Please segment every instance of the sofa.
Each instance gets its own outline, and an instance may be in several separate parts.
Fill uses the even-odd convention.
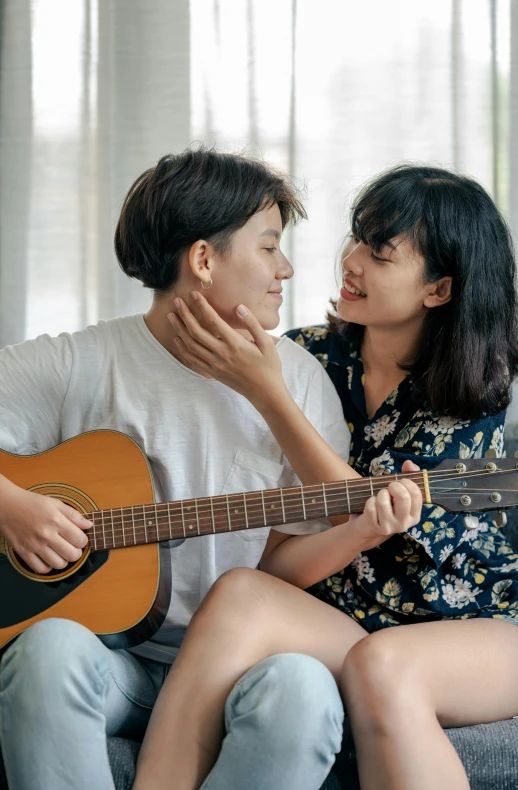
[[[507,721],[450,730],[448,736],[460,755],[467,771],[472,790],[518,790],[518,718]],[[107,740],[111,765],[117,790],[130,790],[134,778],[135,763],[139,748],[138,742],[116,737],[112,737]],[[359,790],[359,786],[354,757],[354,748],[349,727],[345,722],[343,749],[331,774],[323,785],[322,790]],[[8,790],[3,767],[0,760],[0,790]]]

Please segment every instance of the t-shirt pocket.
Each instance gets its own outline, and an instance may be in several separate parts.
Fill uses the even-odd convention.
[[[236,452],[221,492],[222,495],[239,493],[283,487],[291,485],[294,478],[294,473],[289,467],[258,455],[250,451],[239,448]],[[236,531],[235,534],[246,540],[264,540],[266,533],[265,528],[253,528],[246,530]]]

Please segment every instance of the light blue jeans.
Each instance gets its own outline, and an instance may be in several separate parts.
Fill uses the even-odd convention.
[[[110,650],[86,628],[68,620],[50,619],[33,625],[12,644],[0,663],[0,739],[10,790],[115,790],[107,754],[106,735],[142,739],[154,703],[167,674],[168,666],[124,652]],[[218,761],[203,786],[205,790],[318,790],[328,773],[341,746],[343,708],[337,687],[329,671],[315,659],[297,654],[283,654],[266,659],[247,672],[234,687],[226,702],[226,735]]]

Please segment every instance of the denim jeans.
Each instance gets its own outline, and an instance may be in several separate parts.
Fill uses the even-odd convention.
[[[141,739],[169,666],[135,656],[125,650],[111,651],[88,629],[68,620],[50,619],[33,625],[9,647],[0,664],[0,740],[10,790],[115,790],[106,748],[106,735]],[[315,659],[297,654],[282,654],[265,659],[251,669],[237,682],[227,700],[225,715],[227,732],[218,761],[203,785],[203,790],[319,790],[341,746],[343,709],[337,687],[329,671]]]

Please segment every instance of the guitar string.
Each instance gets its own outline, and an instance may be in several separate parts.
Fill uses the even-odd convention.
[[[135,531],[132,523],[119,522],[123,529],[115,529],[112,534],[108,534],[108,541],[106,541],[106,534],[96,528],[94,540],[101,539],[105,547],[110,543],[112,548],[121,545],[126,545],[126,538],[130,545],[135,545],[134,535],[138,532],[139,543],[144,542],[158,542],[154,539],[149,541],[148,529],[152,536],[164,540],[192,536],[210,534],[214,532],[215,523],[219,516],[224,516],[218,520],[226,527],[217,533],[233,531],[228,528],[228,519],[224,510],[215,513],[216,518],[213,520],[211,515],[200,513],[200,528],[198,532],[198,522],[194,530],[194,524],[186,524],[184,530],[184,524],[181,520],[173,519],[164,523],[165,516],[160,520],[145,524],[140,519],[135,525]],[[248,520],[248,527],[254,528],[272,526],[265,522],[262,514],[251,513]],[[240,513],[234,515],[231,525],[235,531],[246,531],[246,521]],[[501,509],[493,504],[493,508],[484,508],[484,510],[496,510]],[[298,517],[292,521],[300,520],[302,516],[299,508]],[[276,525],[279,525],[279,519],[276,519]],[[122,544],[117,544],[117,541],[122,541]],[[450,495],[456,498],[455,494]],[[238,514],[239,518],[234,517]]]
[[[95,538],[102,535],[105,542],[106,538],[104,524],[98,529],[99,525],[95,523],[95,513],[102,515],[111,513],[111,526],[113,542],[115,542],[115,526],[122,526],[121,531],[117,530],[117,536],[121,535],[126,538],[126,526],[124,522],[124,516],[132,520],[128,527],[147,530],[147,526],[153,526],[152,519],[150,524],[144,508],[149,507],[155,509],[155,523],[159,526],[164,526],[159,523],[158,509],[168,508],[168,514],[167,523],[176,526],[176,520],[172,522],[168,515],[171,505],[175,506],[174,502],[165,503],[147,503],[143,505],[128,506],[92,511],[86,514],[93,517],[91,530]],[[325,489],[329,497],[333,499],[343,499],[343,507],[347,503],[346,513],[352,510],[351,506],[360,505],[365,498],[365,493],[372,493],[373,484],[379,490],[387,485],[385,475],[370,478],[368,487],[358,478],[354,478],[348,481],[336,481],[325,484]],[[298,487],[294,490],[289,488],[283,490],[287,499],[288,512],[292,509],[300,510],[300,506],[295,502],[291,507],[289,501],[304,496],[304,507],[308,496],[322,496],[326,506],[326,494],[322,490],[322,484],[313,484],[308,486]],[[449,479],[459,479],[461,471],[453,468],[444,470],[432,470],[427,473],[431,491],[433,487],[433,480],[440,478],[442,482]],[[242,503],[246,506],[247,501],[253,496],[261,496],[261,505],[271,499],[278,499],[281,494],[282,489],[275,489],[279,494],[265,493],[267,489],[261,492],[246,492],[229,496],[244,498]],[[462,477],[485,476],[496,473],[500,475],[513,472],[515,468],[503,470],[497,468],[495,471],[485,469],[466,471]],[[417,480],[424,487],[422,480],[422,471],[409,473],[401,473],[393,476],[395,480],[399,478]],[[203,500],[208,500],[212,514],[216,497],[191,498],[183,502],[194,502],[195,507],[203,506]],[[456,497],[457,493],[439,491],[443,496]],[[462,488],[465,495],[475,489]],[[341,502],[332,501],[332,505],[342,506]],[[140,509],[144,512],[135,514],[135,509]],[[345,486],[346,494],[340,492]],[[284,524],[289,521],[284,517]],[[340,491],[333,490],[338,486]],[[225,503],[221,506],[225,511]],[[260,523],[264,526],[264,518]],[[216,515],[218,515],[217,506],[216,502]],[[319,504],[314,502],[307,505]],[[114,511],[120,511],[120,515]],[[238,511],[233,515],[239,515]],[[253,502],[249,505],[254,506]]]
[[[160,508],[162,510],[164,506],[170,506],[175,503],[157,503],[157,508],[155,508],[155,504],[138,505],[132,507],[113,508],[103,512],[112,512],[112,518],[115,511],[121,511],[121,515],[117,514],[115,518],[113,519],[115,523],[123,523],[124,515],[132,519],[132,523],[136,518],[138,525],[142,521],[146,520],[149,514],[145,513],[145,507],[149,507],[156,509]],[[296,491],[291,491],[284,489],[284,493],[286,497],[286,504],[289,504],[288,499],[302,500],[302,489],[298,487]],[[334,500],[339,499],[344,499],[344,506],[345,504],[344,494],[340,491],[332,491],[328,490],[328,496]],[[247,504],[253,507],[254,502],[250,502],[251,497],[255,496],[257,498],[261,494],[258,492],[246,492]],[[214,503],[212,500],[217,497],[203,497],[198,499],[198,505],[203,506],[203,500],[207,500],[210,506],[214,507]],[[307,494],[315,493],[321,495],[321,486],[319,486],[316,492],[310,491],[315,486],[307,486],[304,493],[306,498]],[[349,502],[351,499],[356,503],[365,497],[349,492]],[[277,500],[279,496],[278,494],[272,495],[262,493],[266,502],[273,498]],[[381,488],[385,486],[385,481],[382,476],[373,480],[374,484],[382,483]],[[439,490],[440,494],[455,497],[458,495],[458,491],[452,493]],[[483,470],[481,471],[477,470],[470,476],[476,476],[487,475],[487,472]],[[464,488],[461,490],[465,493],[481,490],[482,489]],[[326,488],[333,486],[339,485],[341,490],[344,486],[344,483],[327,484]],[[238,494],[236,495],[229,495],[229,497],[239,497],[239,500],[243,499],[243,495]],[[301,510],[297,500],[293,505],[297,510]],[[499,474],[505,474],[515,470],[505,470]],[[363,493],[370,490],[370,488],[363,488]],[[241,504],[241,501],[231,503],[234,505]],[[141,514],[134,510],[144,510]],[[310,506],[318,503],[306,503]],[[184,500],[184,502],[194,501],[194,499],[190,500]],[[98,513],[101,511],[93,511],[92,514]],[[451,479],[458,479],[458,475],[453,478]],[[512,489],[504,489],[509,492]],[[338,504],[337,502],[333,501],[333,504]],[[216,515],[217,513],[217,502],[216,504]],[[123,511],[128,511],[125,515]],[[205,513],[201,515],[205,518]],[[121,521],[117,521],[120,517]]]
[[[348,484],[359,482],[354,479],[350,481],[336,481],[325,484],[326,496],[340,496],[352,500],[361,501],[367,493],[371,494],[371,482],[362,488],[357,484],[352,490]],[[283,497],[294,499],[301,498],[303,489],[304,497],[313,496],[322,496],[322,484],[313,484],[306,486],[300,486],[283,488]],[[180,500],[167,503],[147,503],[131,506],[127,506],[91,511],[85,515],[102,513],[106,513],[123,510],[127,510],[129,518],[133,509],[148,507],[164,509],[167,505],[179,507]],[[280,489],[265,489],[261,491],[243,492],[227,495],[231,497],[243,499],[246,495],[247,503],[251,496],[259,496],[267,502],[273,499],[278,500],[281,493],[272,493],[272,491],[280,492]],[[215,495],[213,496],[194,497],[182,500],[184,504],[191,502],[203,506],[206,499],[210,507],[210,501],[226,495]],[[379,491],[387,486],[386,476],[368,478]],[[398,478],[417,480],[425,488],[421,473],[412,473],[405,475],[397,475]],[[468,475],[473,478],[496,473],[483,470],[475,470]],[[497,473],[499,477],[514,472],[515,468],[508,470],[502,470]],[[462,492],[484,490],[466,487],[458,490]],[[448,478],[442,478],[440,482],[449,479],[453,480],[460,478],[458,473]],[[442,493],[444,489],[436,489],[432,484],[428,487],[436,493]],[[513,489],[504,489],[511,492]],[[346,493],[342,493],[345,487]],[[227,506],[223,502],[223,507]]]
[[[169,505],[178,507],[181,500],[185,504],[191,502],[204,505],[203,499],[208,501],[210,507],[210,502],[226,495],[214,495],[161,503],[147,503],[131,506],[125,506],[100,510],[90,511],[91,514],[107,513],[115,511],[125,510],[129,511],[128,515],[137,508],[149,507],[153,508],[157,507],[163,509]],[[366,492],[371,493],[371,484],[362,488],[358,487],[343,494],[343,490],[346,486],[344,481],[337,481],[325,484],[326,490],[326,496],[340,496],[346,498],[349,492],[349,498],[359,500],[363,499]],[[322,496],[322,484],[317,485],[289,487],[282,489],[284,497],[300,499],[304,488],[304,498],[312,496]],[[253,496],[264,498],[265,502],[279,499],[280,494],[271,491],[280,492],[280,489],[265,489],[261,491],[242,492],[227,495],[234,498],[238,497],[242,500],[245,495],[248,501]],[[373,484],[380,490],[386,487],[386,476],[378,476],[371,479]],[[470,474],[474,477],[487,476],[488,472],[478,470]],[[456,491],[482,491],[485,489],[476,489],[472,487],[464,487]],[[435,488],[432,483],[429,488],[438,494],[445,491],[441,488]],[[498,477],[516,471],[512,470],[503,470],[498,473]],[[416,473],[411,473],[417,476],[417,480],[424,487],[421,476]],[[500,489],[512,492],[515,489]],[[459,479],[458,475],[449,479]],[[399,474],[398,477],[405,477]]]

